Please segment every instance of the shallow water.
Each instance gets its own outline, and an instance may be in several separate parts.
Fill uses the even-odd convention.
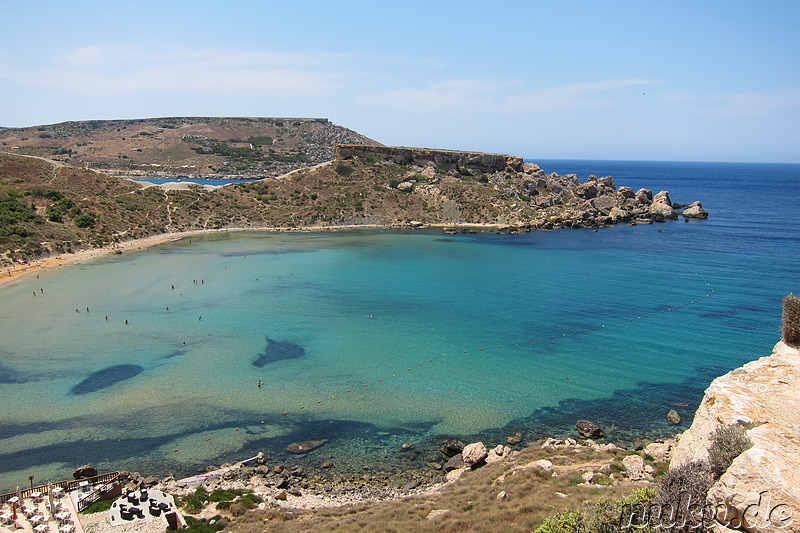
[[[0,393],[4,401],[0,429],[0,490],[24,484],[31,473],[42,481],[67,477],[75,465],[89,461],[101,468],[189,474],[208,464],[247,458],[262,449],[274,460],[315,466],[332,459],[339,473],[376,463],[387,469],[420,468],[436,457],[437,435],[450,434],[497,444],[517,430],[528,438],[573,432],[576,418],[591,418],[603,426],[611,441],[665,435],[687,428],[704,388],[716,376],[768,352],[779,337],[781,296],[797,288],[800,217],[789,199],[798,197],[798,165],[735,166],[607,162],[618,184],[671,190],[673,202],[701,199],[712,215],[708,220],[592,230],[567,230],[519,235],[359,232],[316,234],[247,233],[203,236],[67,267],[1,289]],[[292,456],[283,450],[290,441],[329,438],[327,445],[305,456]],[[771,202],[772,219],[754,219],[743,207],[758,208]],[[684,418],[679,428],[668,425],[663,415],[674,406]],[[418,444],[415,456],[399,452],[403,441]],[[567,173],[557,162],[541,163],[545,170]],[[602,163],[594,162],[592,172],[604,176]]]

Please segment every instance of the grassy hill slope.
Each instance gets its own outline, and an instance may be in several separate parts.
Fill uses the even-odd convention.
[[[267,177],[280,175],[295,169],[314,165],[332,159],[334,145],[341,143],[378,144],[374,141],[349,129],[333,124],[326,119],[306,118],[234,118],[175,117],[143,119],[82,121],[30,127],[0,129],[0,150],[25,155],[31,155],[55,159],[76,166],[103,170],[114,175],[136,175],[169,176],[174,175]]]

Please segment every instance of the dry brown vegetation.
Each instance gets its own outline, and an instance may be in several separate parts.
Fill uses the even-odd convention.
[[[446,486],[439,491],[398,500],[309,511],[278,508],[250,512],[234,519],[226,529],[245,532],[267,531],[286,532],[315,531],[350,532],[530,532],[540,525],[545,517],[570,509],[588,509],[587,501],[615,500],[633,491],[637,486],[623,482],[615,486],[609,475],[615,472],[626,452],[599,452],[582,449],[555,450],[529,446],[509,461],[489,465],[467,473],[459,480]],[[530,464],[540,459],[548,459],[554,463],[557,477]],[[581,474],[588,471],[605,473],[591,485],[582,484]],[[432,520],[426,518],[432,510],[448,510],[443,516]],[[503,491],[506,497],[497,497]]]
[[[274,177],[296,169],[331,160],[335,143],[378,143],[351,130],[331,123],[326,119],[292,118],[239,118],[173,117],[145,119],[84,121],[20,128],[0,129],[0,151],[51,158],[77,166],[98,169],[117,175],[143,174],[148,175],[228,175]]]
[[[209,190],[200,186],[191,186],[185,190],[169,190],[159,187],[148,187],[101,173],[38,158],[0,153],[0,208],[8,207],[7,217],[0,217],[0,253],[4,260],[34,258],[67,251],[100,246],[162,233],[204,229],[239,228],[297,228],[301,227],[374,224],[386,226],[404,225],[413,220],[429,223],[455,222],[462,219],[467,222],[498,222],[514,199],[500,198],[492,186],[473,177],[457,178],[444,176],[435,187],[405,166],[357,160],[296,171],[284,177],[230,185]],[[415,189],[406,193],[396,188],[397,182],[414,178]]]

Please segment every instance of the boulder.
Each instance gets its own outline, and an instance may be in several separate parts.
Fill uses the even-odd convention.
[[[98,474],[98,470],[90,464],[86,464],[76,469],[73,474],[74,479],[82,479],[97,476]]]
[[[659,442],[653,442],[644,447],[643,451],[647,455],[651,456],[655,461],[660,462],[668,461],[670,457],[670,454],[674,441],[668,441],[663,443]]]
[[[641,204],[650,204],[653,200],[653,194],[651,190],[642,188],[637,191],[635,197],[637,202]]]
[[[485,459],[485,463],[489,464],[502,461],[508,458],[511,453],[511,448],[507,446],[499,445],[489,451]]]
[[[522,172],[526,174],[533,174],[537,173],[541,171],[541,168],[537,165],[533,163],[527,162],[523,162],[522,165]]]
[[[445,478],[447,482],[452,482],[458,480],[465,472],[469,470],[468,468],[464,467],[465,468],[455,469],[450,471],[446,473]]]
[[[669,423],[677,425],[681,422],[681,418],[678,412],[673,409],[672,409],[667,413],[666,417],[669,422]]]
[[[298,454],[306,453],[320,447],[321,446],[328,442],[327,439],[323,439],[319,440],[312,440],[292,443],[286,446],[286,450],[291,453]]]
[[[611,176],[605,176],[596,179],[597,183],[604,187],[613,191],[617,188]]]
[[[580,185],[574,189],[576,195],[581,198],[588,199],[595,198],[598,194],[598,189],[594,182],[587,182]]]
[[[426,517],[427,520],[434,520],[442,517],[447,515],[451,513],[451,511],[446,509],[435,509],[430,511]]]
[[[465,446],[462,452],[462,459],[465,465],[470,468],[474,468],[480,465],[484,462],[488,455],[485,445],[481,442],[475,442],[477,443],[472,443]]]
[[[578,431],[583,437],[591,439],[598,439],[604,437],[604,433],[602,429],[596,424],[588,420],[578,420],[576,423],[576,427]]]
[[[627,186],[622,186],[618,188],[617,194],[620,196],[624,198],[633,199],[635,198],[635,194],[632,188]]]
[[[630,220],[632,214],[628,211],[615,206],[610,210],[609,215],[613,222],[624,221]]]
[[[587,471],[589,472],[584,472],[581,476],[582,479],[587,483],[591,483],[595,478],[595,476],[599,477],[603,477],[602,476],[595,473],[596,472]]]
[[[623,460],[623,466],[625,467],[628,478],[633,481],[641,480],[645,478],[644,465],[644,461],[642,457],[638,455],[628,455]]]
[[[652,203],[650,206],[650,214],[657,218],[670,219],[675,219],[677,216],[671,202],[668,191],[660,191],[653,199]]]
[[[400,183],[396,187],[398,191],[404,192],[410,192],[412,191],[414,187],[414,182],[405,181]]]
[[[461,454],[459,453],[451,458],[447,461],[441,469],[445,472],[449,472],[453,470],[465,468],[465,465]]]
[[[683,215],[686,219],[690,218],[705,219],[708,217],[708,213],[703,207],[700,201],[697,201],[693,203],[683,211]]]
[[[536,461],[532,466],[536,467],[540,468],[546,472],[551,472],[553,469],[553,463],[550,461],[546,459]]]
[[[592,207],[604,215],[608,215],[611,211],[617,204],[617,199],[612,196],[604,195],[593,199],[591,203]]]
[[[441,453],[447,457],[452,457],[456,455],[461,453],[465,446],[464,442],[454,439],[446,439],[442,444],[440,448]]]

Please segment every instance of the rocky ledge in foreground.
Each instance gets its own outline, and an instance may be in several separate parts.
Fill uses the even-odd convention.
[[[800,350],[780,341],[770,355],[751,362],[714,380],[707,389],[690,428],[682,435],[672,457],[671,469],[693,462],[713,462],[712,446],[719,428],[741,428],[753,445],[733,459],[729,467],[709,490],[706,502],[728,513],[727,520],[747,531],[800,531],[800,360]],[[717,531],[730,531],[717,524]]]

